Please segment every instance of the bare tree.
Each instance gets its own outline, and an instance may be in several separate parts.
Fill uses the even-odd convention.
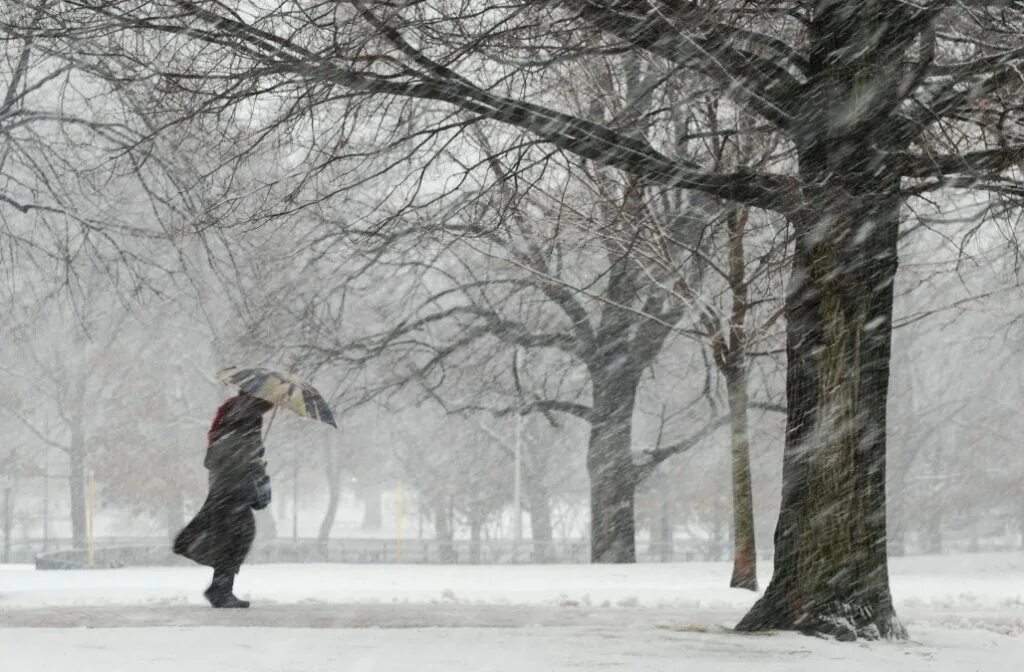
[[[725,380],[731,439],[734,563],[730,586],[757,590],[756,549],[748,426],[749,398],[748,370],[753,357],[779,351],[779,346],[773,343],[775,327],[782,314],[782,274],[789,249],[788,228],[747,207],[706,197],[696,200],[708,224],[700,230],[699,244],[688,244],[670,229],[660,230],[650,251],[641,247],[636,254],[638,260],[652,268],[654,279],[670,285],[666,288],[691,307],[714,364]],[[702,145],[702,149],[690,155],[708,157],[715,168],[763,169],[779,150],[780,135],[756,136],[750,116],[732,109],[723,109],[720,100],[713,96],[689,106],[686,129],[678,134]],[[762,409],[785,410],[783,405],[755,402]]]
[[[195,110],[238,108],[266,89],[296,92],[298,112],[351,95],[355,111],[363,101],[436,100],[453,113],[418,119],[447,126],[444,140],[482,119],[519,127],[553,148],[621,169],[643,183],[691,189],[738,203],[781,213],[793,224],[796,249],[787,301],[788,413],[783,504],[776,535],[775,573],[765,595],[738,626],[745,630],[779,627],[827,632],[841,638],[905,635],[892,607],[885,553],[885,482],[886,406],[897,242],[903,197],[945,189],[975,189],[1012,197],[1020,194],[1013,174],[1024,151],[1013,124],[1019,100],[1020,31],[1024,10],[1015,2],[863,2],[681,3],[557,1],[481,7],[412,2],[374,9],[363,3],[282,3],[237,14],[219,2],[100,1],[62,5],[46,24],[60,39],[100,35],[109,41],[131,35],[103,57],[117,59],[129,77],[150,75],[149,61],[164,81],[193,97]],[[594,121],[548,106],[516,73],[541,73],[593,50],[645,55],[707,79],[755,118],[786,136],[790,152],[763,171],[714,172],[681,160],[658,136],[639,137],[615,121]],[[309,173],[320,174],[337,144],[325,143]],[[143,58],[119,57],[140,43],[147,52]],[[170,44],[152,60],[154,42]]]
[[[2,366],[7,374],[27,385],[46,402],[21,408],[9,407],[4,412],[42,443],[65,454],[68,460],[68,485],[70,497],[73,544],[75,548],[84,548],[86,543],[86,470],[89,456],[90,434],[94,421],[90,400],[103,394],[109,386],[116,384],[115,371],[109,364],[109,349],[118,337],[118,329],[127,320],[127,312],[121,311],[110,314],[94,306],[89,317],[89,326],[96,327],[98,323],[110,322],[110,329],[86,330],[90,327],[72,322],[70,333],[63,333],[58,322],[39,318],[30,323],[36,337],[29,339],[24,337],[12,339],[17,349],[12,349]]]
[[[106,507],[120,506],[138,514],[151,515],[162,521],[168,538],[173,538],[184,526],[187,505],[196,507],[205,493],[205,474],[201,468],[205,447],[206,432],[222,386],[202,364],[203,354],[188,321],[173,318],[176,307],[151,303],[148,310],[117,330],[118,339],[107,342],[112,351],[100,366],[95,377],[106,376],[111,384],[101,388],[91,380],[86,412],[92,417],[88,443],[89,458]]]
[[[386,352],[403,352],[405,359],[419,364],[391,379],[390,385],[420,380],[429,392],[443,381],[451,387],[452,363],[474,368],[491,359],[487,341],[533,353],[529,367],[499,365],[495,375],[504,376],[505,399],[486,404],[463,401],[470,394],[464,389],[444,401],[450,411],[487,410],[501,414],[569,413],[591,424],[587,463],[591,481],[592,555],[598,561],[633,561],[634,555],[633,491],[658,463],[696,444],[708,430],[698,430],[693,437],[646,452],[636,450],[631,438],[636,396],[644,371],[655,361],[668,337],[680,329],[687,307],[646,278],[645,270],[627,252],[646,215],[624,213],[618,199],[622,188],[631,202],[630,188],[607,183],[608,192],[589,195],[594,211],[577,210],[566,200],[541,210],[520,203],[506,233],[476,222],[465,225],[473,233],[455,245],[463,251],[443,264],[424,259],[421,242],[411,257],[387,261],[379,252],[372,255],[377,263],[424,269],[416,302],[399,324],[362,343],[323,346],[325,358],[358,363]],[[591,404],[578,401],[589,382]],[[450,245],[435,239],[434,247],[446,250]],[[422,227],[412,226],[413,235],[424,236]],[[581,295],[575,287],[592,287]]]

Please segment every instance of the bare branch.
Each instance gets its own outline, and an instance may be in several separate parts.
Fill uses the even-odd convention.
[[[663,447],[649,450],[642,453],[637,465],[637,483],[649,477],[657,466],[669,458],[687,451],[697,446],[702,441],[724,426],[729,424],[729,416],[721,416],[704,425],[704,427],[685,439]]]

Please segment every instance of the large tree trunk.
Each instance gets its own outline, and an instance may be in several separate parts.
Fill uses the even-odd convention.
[[[790,213],[795,235],[793,267],[787,294],[787,429],[784,455],[782,503],[775,535],[775,571],[765,594],[737,626],[744,630],[774,628],[807,630],[844,639],[907,636],[893,609],[887,566],[886,507],[886,421],[900,206],[900,178],[888,165],[909,142],[888,115],[897,106],[905,80],[905,45],[890,37],[879,44],[880,32],[907,19],[917,9],[883,0],[854,3],[834,0],[817,4],[807,33],[808,81],[794,127],[803,208]]]
[[[591,497],[591,561],[597,563],[635,563],[635,534],[634,501],[637,473],[631,454],[631,429],[636,385],[616,381],[602,389],[602,378],[592,377],[595,400],[587,458]]]
[[[730,586],[756,591],[758,587],[756,567],[757,562],[748,427],[748,393],[747,374],[742,362],[728,367],[726,374],[731,431],[731,448],[732,468],[734,563]]]
[[[741,630],[775,628],[814,631],[842,638],[906,636],[893,610],[887,571],[885,471],[886,449],[886,411],[899,212],[898,182],[859,177],[861,181],[823,186],[812,202],[817,215],[798,222],[794,265],[787,301],[787,393],[788,411],[781,510],[775,536],[775,572],[766,593],[738,625]]]

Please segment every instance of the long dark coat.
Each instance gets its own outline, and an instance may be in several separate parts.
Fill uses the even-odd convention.
[[[210,432],[210,440],[204,464],[209,471],[209,491],[206,500],[194,519],[179,533],[174,543],[174,552],[198,563],[227,573],[237,573],[249,550],[255,535],[255,521],[252,509],[255,498],[255,482],[266,474],[262,441],[262,414],[270,405],[261,400],[243,395],[229,400],[220,408]]]

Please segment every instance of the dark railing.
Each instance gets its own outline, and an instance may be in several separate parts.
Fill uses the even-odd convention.
[[[399,541],[390,539],[330,539],[325,542],[313,539],[279,540],[257,540],[247,559],[248,563],[309,563],[313,562],[344,563],[470,564],[589,563],[590,550],[588,540],[571,540],[544,542],[501,540],[476,541],[464,540],[451,541],[416,539]],[[146,565],[178,565],[186,562],[170,552],[170,542],[160,538],[103,538],[96,541],[92,566],[103,568]],[[85,549],[69,549],[70,544],[51,544],[61,549],[42,552],[42,546],[21,545],[12,550],[11,562],[35,562],[38,569],[64,569],[85,567],[89,563]],[[642,562],[678,562],[710,559],[694,545],[686,545],[677,542],[671,548],[657,544],[639,543],[637,549],[637,561]]]
[[[256,541],[247,559],[248,563],[312,563],[316,562],[366,564],[526,564],[589,563],[589,542],[585,540],[567,540],[547,542],[492,540],[476,542],[468,540],[441,541],[430,539],[395,540],[391,539],[331,539],[325,542],[314,539]],[[157,537],[97,538],[92,566],[99,568],[154,565],[189,565],[188,561],[172,554],[169,540]],[[85,568],[88,562],[86,549],[71,549],[70,540],[51,541],[45,551],[41,542],[18,542],[9,549],[8,562],[34,564],[40,569],[62,569]],[[637,545],[637,562],[680,562],[728,560],[727,550],[719,546],[678,539],[672,546],[641,541]],[[1006,546],[992,542],[975,549],[947,547],[946,552],[955,552],[1007,550]],[[770,550],[764,549],[758,554],[760,560],[771,560]]]

